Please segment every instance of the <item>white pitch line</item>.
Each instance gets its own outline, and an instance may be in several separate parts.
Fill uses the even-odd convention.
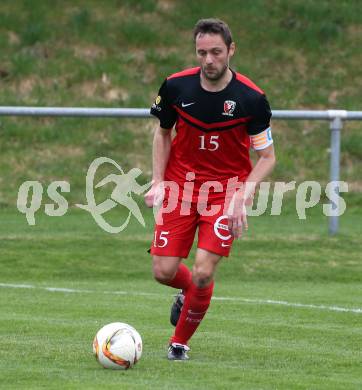
[[[350,308],[335,306],[321,305],[309,304],[295,303],[284,301],[265,299],[252,299],[237,297],[219,297],[215,296],[211,299],[218,301],[225,301],[240,302],[256,304],[260,304],[279,305],[298,308],[306,308],[339,312],[345,312],[362,314],[362,308]],[[136,292],[120,291],[103,291],[80,289],[49,287],[44,287],[26,284],[14,284],[0,283],[0,288],[34,289],[44,290],[51,292],[76,293],[97,293],[113,295],[123,295],[146,296],[157,296],[166,297],[166,295],[157,293]]]
[[[350,312],[362,314],[362,308],[348,308],[336,306],[319,305],[311,304],[293,303],[285,301],[273,300],[268,299],[264,300],[260,299],[253,299],[226,297],[213,297],[214,300],[227,301],[237,301],[239,300],[248,303],[267,304],[276,305],[280,305],[292,307],[310,308],[315,309],[334,311],[341,312]]]
[[[8,284],[0,283],[0,287],[11,288],[29,288],[27,289],[35,288],[35,286],[26,284]]]

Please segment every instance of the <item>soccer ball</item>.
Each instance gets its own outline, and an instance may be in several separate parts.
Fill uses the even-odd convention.
[[[98,362],[105,368],[125,370],[135,365],[141,357],[142,353],[142,340],[140,334],[131,326],[127,324],[119,322],[104,325],[97,333],[93,341],[93,352]]]

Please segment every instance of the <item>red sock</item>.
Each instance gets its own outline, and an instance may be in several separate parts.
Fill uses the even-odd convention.
[[[192,336],[196,330],[205,315],[210,303],[213,291],[214,284],[213,280],[210,285],[203,288],[199,288],[193,283],[191,283],[187,291],[183,307],[174,334],[171,339],[171,343],[177,343],[187,345],[188,341]]]
[[[181,263],[180,263],[177,271],[175,276],[171,281],[167,282],[167,285],[174,288],[181,289],[185,291],[187,290],[191,282],[192,278],[192,274],[191,272],[185,264]]]

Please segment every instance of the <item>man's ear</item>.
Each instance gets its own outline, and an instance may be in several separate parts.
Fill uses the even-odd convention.
[[[233,41],[230,45],[229,50],[229,55],[231,58],[234,54],[236,49],[235,43]]]

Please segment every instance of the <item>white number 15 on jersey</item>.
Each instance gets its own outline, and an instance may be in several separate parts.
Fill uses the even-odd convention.
[[[203,150],[214,151],[218,149],[219,148],[219,144],[218,140],[219,136],[218,135],[214,135],[210,136],[210,138],[205,140],[206,135],[201,135],[203,136],[199,136],[200,140],[200,145],[199,150]]]

